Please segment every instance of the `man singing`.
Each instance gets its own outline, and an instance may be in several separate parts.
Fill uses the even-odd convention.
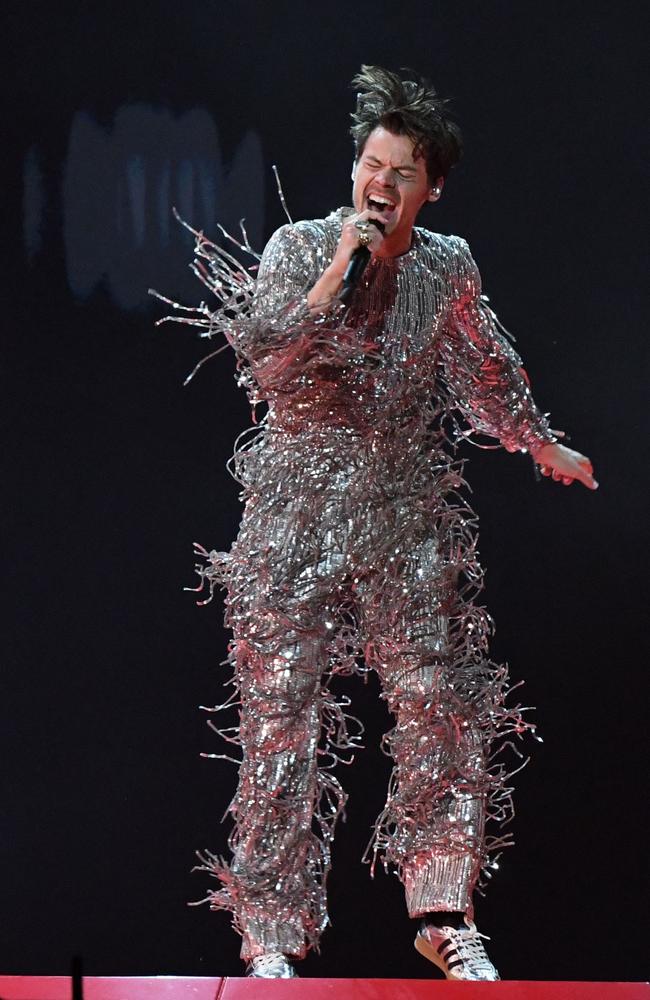
[[[414,226],[421,207],[440,198],[447,174],[461,156],[461,135],[430,82],[364,65],[355,79],[353,204],[322,219],[285,225],[273,235],[264,252],[255,281],[224,251],[199,236],[197,272],[220,299],[220,308],[192,321],[224,334],[238,355],[238,377],[254,404],[265,400],[269,410],[255,437],[235,452],[235,472],[244,489],[245,508],[239,534],[229,553],[208,552],[201,585],[226,587],[226,622],[234,629],[230,653],[240,700],[239,734],[222,731],[243,748],[238,788],[229,810],[234,822],[230,862],[206,852],[202,863],[221,883],[208,897],[213,908],[231,910],[250,976],[294,977],[294,962],[316,946],[327,923],[326,884],[334,828],[347,798],[333,766],[357,745],[358,726],[329,688],[332,675],[374,668],[395,723],[385,742],[395,764],[384,809],[376,824],[371,851],[401,878],[409,915],[419,921],[415,946],[451,980],[498,980],[473,920],[472,893],[494,854],[510,840],[497,829],[511,814],[508,768],[497,751],[533,727],[507,702],[508,671],[487,658],[490,617],[474,600],[483,582],[476,554],[476,518],[463,496],[463,461],[455,457],[456,441],[472,431],[494,436],[510,451],[528,452],[545,475],[567,485],[577,480],[595,490],[590,460],[560,444],[532,398],[521,362],[481,293],[480,275],[464,240]],[[354,289],[343,284],[350,260],[361,245],[371,256]]]

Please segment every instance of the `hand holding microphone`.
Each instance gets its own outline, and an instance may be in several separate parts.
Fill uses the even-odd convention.
[[[339,298],[344,303],[348,302],[373,252],[377,252],[382,243],[385,227],[383,221],[373,213],[367,211],[359,214],[356,218],[348,220],[343,227],[341,244],[345,235],[349,239],[356,237],[357,246],[353,250],[343,277],[343,283]],[[346,227],[354,227],[355,233],[351,234],[349,230],[345,233]]]
[[[347,303],[371,255],[378,252],[383,241],[384,223],[378,213],[371,210],[366,210],[360,213],[347,216],[342,226],[341,236],[333,259],[309,293],[308,303],[313,312],[325,311],[333,299]]]

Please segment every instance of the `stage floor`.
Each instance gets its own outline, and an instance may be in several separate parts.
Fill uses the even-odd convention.
[[[497,983],[452,983],[441,980],[331,979],[258,980],[225,977],[199,978],[173,976],[153,977],[83,977],[82,992],[73,993],[70,977],[53,976],[0,976],[0,1000],[127,1000],[250,1000],[267,997],[271,1000],[381,1000],[448,1000],[450,993],[461,993],[464,1000],[587,1000],[650,1000],[650,986],[646,983],[610,983],[510,981]]]

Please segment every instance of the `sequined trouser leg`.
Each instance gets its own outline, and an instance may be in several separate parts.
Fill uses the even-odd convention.
[[[346,560],[330,526],[340,523],[340,512],[329,508],[320,516],[298,488],[291,498],[280,497],[272,511],[260,519],[253,505],[246,511],[232,557],[227,617],[234,631],[233,658],[241,703],[240,736],[242,755],[238,787],[230,812],[236,824],[230,841],[234,857],[229,867],[214,866],[223,886],[212,904],[232,910],[236,927],[241,933],[243,959],[274,950],[300,957],[318,942],[327,921],[325,887],[334,827],[345,803],[345,794],[331,768],[327,749],[349,749],[345,715],[329,690],[327,673],[331,659],[332,617]]]
[[[304,955],[307,941],[316,942],[326,922],[326,905],[321,879],[329,846],[321,841],[312,829],[320,791],[317,764],[317,748],[321,727],[320,683],[325,657],[323,625],[290,629],[285,623],[285,645],[279,649],[275,642],[272,655],[263,655],[264,640],[258,619],[255,643],[241,635],[236,642],[237,669],[241,699],[240,735],[243,751],[237,794],[231,809],[237,828],[233,839],[234,855],[230,871],[233,881],[237,923],[243,935],[242,957],[246,959],[273,950],[296,956]],[[276,634],[278,623],[267,613],[268,634]]]
[[[368,637],[367,658],[378,672],[387,703],[396,723],[385,739],[386,749],[395,762],[385,809],[377,823],[374,847],[388,864],[395,866],[405,886],[407,909],[412,917],[434,910],[472,912],[472,893],[484,860],[484,831],[486,804],[485,752],[473,702],[480,690],[472,690],[477,672],[458,662],[460,646],[464,646],[467,636],[455,635],[449,620],[471,633],[487,626],[484,610],[474,607],[469,621],[464,617],[453,573],[446,578],[440,567],[440,555],[432,539],[415,546],[377,587],[372,578],[360,588],[359,600],[364,631]]]
[[[327,922],[325,882],[334,827],[346,797],[334,775],[317,766],[323,721],[331,726],[333,706],[325,683],[332,646],[332,627],[341,628],[336,602],[347,587],[356,624],[353,631],[370,667],[377,669],[395,724],[386,746],[395,761],[386,806],[376,825],[374,848],[402,879],[411,916],[431,910],[467,910],[484,856],[484,822],[488,785],[485,763],[485,719],[492,716],[493,670],[482,654],[488,629],[486,612],[461,599],[458,589],[458,560],[441,554],[440,540],[422,532],[401,539],[402,556],[389,559],[385,543],[377,555],[368,521],[329,533],[315,552],[301,549],[301,520],[295,507],[272,525],[271,537],[281,540],[277,569],[260,560],[255,586],[246,583],[240,600],[231,589],[230,617],[235,632],[234,657],[241,700],[241,738],[243,756],[237,793],[230,809],[236,825],[231,840],[234,858],[230,866],[213,866],[224,887],[212,897],[213,905],[233,910],[235,927],[242,933],[242,958],[274,950],[301,957],[316,944]],[[400,534],[399,522],[381,526],[391,545]],[[249,524],[241,540],[252,546],[253,529]],[[350,544],[355,533],[361,544]]]

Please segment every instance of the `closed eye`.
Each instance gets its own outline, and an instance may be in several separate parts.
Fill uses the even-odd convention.
[[[401,178],[409,180],[413,179],[415,177],[416,171],[408,167],[404,168],[396,168],[395,171]],[[374,170],[379,169],[382,165],[379,161],[369,158],[364,161],[367,167]]]

